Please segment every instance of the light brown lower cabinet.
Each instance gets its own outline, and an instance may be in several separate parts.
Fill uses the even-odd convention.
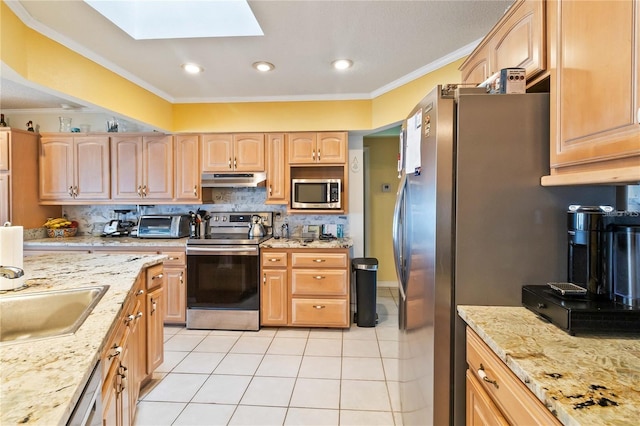
[[[163,265],[159,264],[142,271],[123,306],[122,312],[101,355],[103,385],[102,389],[103,425],[131,425],[135,416],[135,412],[141,386],[150,379],[151,374],[163,362],[163,336],[162,295],[164,282]]]
[[[467,361],[469,369],[467,370],[466,409],[466,425],[560,425],[559,421],[529,389],[510,370],[481,339],[473,330],[467,328]]]
[[[349,262],[348,249],[261,249],[262,286],[261,291],[261,326],[282,326],[321,327],[346,328],[350,327]]]
[[[164,323],[169,324],[184,324],[186,321],[186,257],[185,251],[178,252],[161,252],[169,257],[164,263],[165,284],[165,293],[163,299],[163,311]]]

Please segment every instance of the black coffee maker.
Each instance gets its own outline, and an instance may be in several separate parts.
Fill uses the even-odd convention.
[[[582,333],[625,333],[640,334],[640,277],[638,271],[640,267],[640,212],[616,211],[610,206],[575,206],[570,206],[567,214],[568,226],[568,263],[567,282],[551,282],[546,285],[525,285],[522,289],[522,303],[526,308],[571,334]]]

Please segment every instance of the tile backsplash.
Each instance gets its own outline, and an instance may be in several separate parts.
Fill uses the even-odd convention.
[[[269,211],[274,212],[274,229],[277,236],[283,223],[288,223],[291,237],[301,236],[305,225],[324,225],[341,224],[345,237],[349,236],[348,215],[296,214],[287,214],[286,205],[266,205],[266,188],[212,188],[211,193],[211,202],[201,205],[197,204],[141,206],[133,205],[97,205],[63,206],[63,212],[69,219],[78,221],[79,225],[78,235],[100,235],[106,223],[118,217],[113,210],[132,210],[123,219],[132,220],[136,219],[142,214],[162,214],[166,213],[183,214],[200,209],[209,212],[219,212],[240,211],[244,212],[261,211]],[[278,218],[277,213],[281,213]]]

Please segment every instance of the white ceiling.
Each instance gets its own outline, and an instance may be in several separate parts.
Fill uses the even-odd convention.
[[[327,1],[299,0],[295,1],[257,0],[248,2],[265,34],[261,36],[222,38],[190,38],[159,40],[135,40],[82,1],[6,0],[7,4],[27,25],[173,103],[287,100],[370,99],[469,53],[471,49],[496,23],[513,0],[455,0]],[[16,77],[3,66],[1,85],[0,106],[3,110],[33,108],[60,108],[60,104],[82,105],[82,101],[38,87]],[[329,64],[336,58],[351,58],[355,65],[344,73],[333,70]],[[186,75],[179,66],[186,62],[198,62],[206,71],[198,76]],[[252,68],[252,63],[261,60],[275,64],[276,69],[269,73],[259,73]]]

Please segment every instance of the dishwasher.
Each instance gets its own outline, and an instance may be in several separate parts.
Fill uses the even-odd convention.
[[[101,395],[102,381],[100,365],[99,361],[93,370],[87,383],[75,407],[67,424],[69,426],[97,426],[102,425],[102,399]]]

